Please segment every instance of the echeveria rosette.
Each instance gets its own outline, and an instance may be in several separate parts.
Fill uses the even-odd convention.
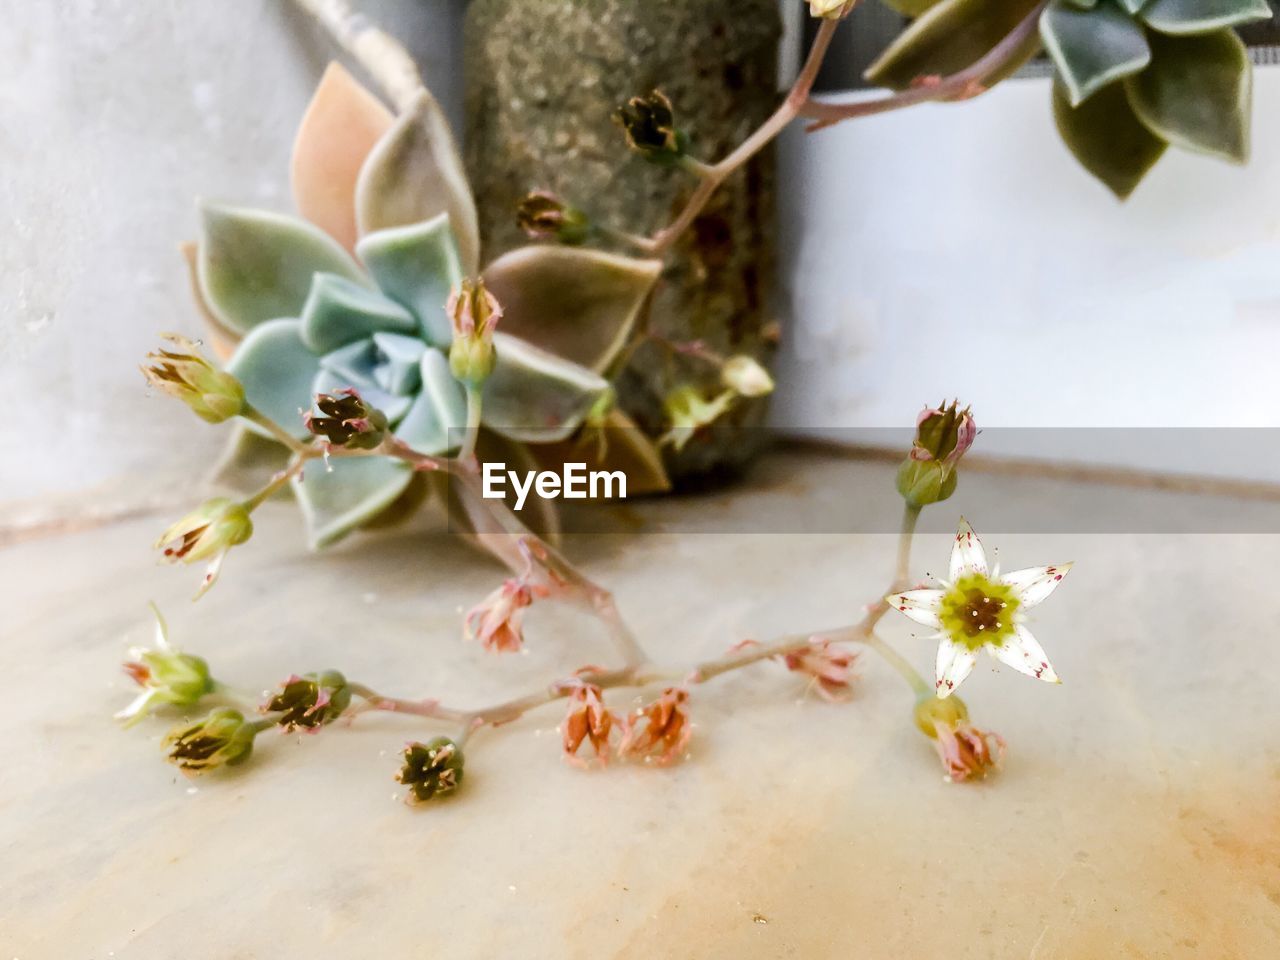
[[[1061,137],[1077,160],[1121,199],[1128,197],[1170,144],[1240,163],[1247,159],[1252,70],[1244,46],[1232,28],[1272,16],[1267,0],[1052,0],[1039,17],[1039,36],[1031,34],[984,83],[989,87],[1012,74],[1044,47],[1052,57],[1057,73],[1053,94],[1053,111]],[[865,72],[869,82],[901,90],[925,78],[953,74],[981,60],[1036,11],[1042,0],[884,0],[889,6],[917,18]]]
[[[444,303],[464,277],[478,274],[479,245],[474,204],[451,133],[436,102],[426,91],[396,120],[342,69],[331,65],[312,100],[295,143],[292,176],[297,207],[308,218],[220,205],[204,205],[201,239],[194,259],[198,297],[223,339],[238,341],[226,367],[242,381],[250,404],[303,438],[303,415],[316,395],[351,388],[386,415],[396,437],[423,454],[445,454],[457,446],[466,417],[464,390],[449,371],[447,354],[452,334]],[[484,427],[521,444],[559,442],[573,434],[611,388],[601,375],[622,348],[661,264],[579,249],[532,247],[510,252],[481,274],[505,306],[504,328],[495,337],[497,364],[484,389]],[[294,488],[309,522],[313,545],[326,545],[374,518],[407,490],[414,473],[398,460],[369,457],[310,464]]]

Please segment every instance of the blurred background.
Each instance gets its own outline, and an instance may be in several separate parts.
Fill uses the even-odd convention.
[[[779,147],[779,312],[784,332],[774,422],[792,434],[879,443],[877,428],[906,425],[922,403],[953,394],[974,405],[984,427],[1276,427],[1271,375],[1280,346],[1280,94],[1274,22],[1249,31],[1256,59],[1253,160],[1242,169],[1174,150],[1124,206],[1077,167],[1053,131],[1047,79],[1035,68],[969,104],[928,106],[850,123],[811,137],[795,126]],[[23,430],[40,430],[40,444],[0,456],[0,503],[73,495],[82,503],[134,501],[207,463],[221,441],[220,431],[194,424],[180,404],[152,402],[135,367],[161,330],[200,331],[176,244],[194,235],[196,195],[288,208],[287,163],[293,131],[332,47],[288,4],[277,0],[33,3],[0,0],[7,29],[0,34],[0,206],[7,222],[0,255],[0,375]],[[1085,431],[1032,433],[991,431],[983,452],[1280,481],[1280,455],[1256,443],[1248,456],[1207,459],[1199,445]],[[460,128],[462,0],[362,0],[360,7],[410,46],[430,85]],[[875,95],[856,88],[860,65],[899,28],[892,16],[868,4],[829,61],[822,88],[836,98]],[[784,2],[783,82],[802,52],[808,13],[799,2]]]

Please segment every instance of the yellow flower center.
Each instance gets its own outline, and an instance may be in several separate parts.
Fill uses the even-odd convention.
[[[981,573],[970,573],[958,579],[943,597],[939,612],[942,628],[953,641],[973,650],[987,644],[999,646],[1015,633],[1014,615],[1021,603],[1011,586],[994,581]]]

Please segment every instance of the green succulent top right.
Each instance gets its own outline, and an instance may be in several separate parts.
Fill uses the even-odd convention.
[[[1041,40],[1056,68],[1053,96],[1054,116],[1063,141],[1080,163],[1122,199],[1129,195],[1171,144],[1242,164],[1248,157],[1252,82],[1251,65],[1245,46],[1232,28],[1273,16],[1267,0],[1051,0],[1039,17],[1039,38],[1031,36],[1005,70],[989,79],[989,83],[1002,79],[1035,54]],[[870,81],[901,89],[922,75],[950,73],[978,60],[1042,5],[1040,0],[885,0],[889,5],[918,17],[866,73]]]

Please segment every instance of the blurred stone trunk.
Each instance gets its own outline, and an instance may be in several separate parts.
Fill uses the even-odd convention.
[[[651,234],[678,215],[697,182],[686,170],[650,165],[629,151],[611,113],[630,97],[659,88],[674,102],[679,125],[691,136],[691,153],[710,162],[724,157],[766,119],[779,102],[776,78],[780,26],[777,0],[471,0],[466,29],[467,166],[477,198],[486,261],[528,241],[513,221],[516,204],[531,189],[551,189],[604,224],[638,234]],[[774,262],[774,162],[769,149],[726,182],[673,251],[649,312],[651,330],[670,341],[702,340],[718,354],[747,353],[768,362],[778,336],[771,311]],[[702,384],[708,397],[718,392],[718,375],[709,365],[649,343],[637,350],[619,382],[621,404],[653,438],[665,431],[661,400],[675,385]],[[759,448],[765,401],[739,402],[719,426],[693,439],[678,457],[666,451],[672,476],[686,480],[738,470]]]

